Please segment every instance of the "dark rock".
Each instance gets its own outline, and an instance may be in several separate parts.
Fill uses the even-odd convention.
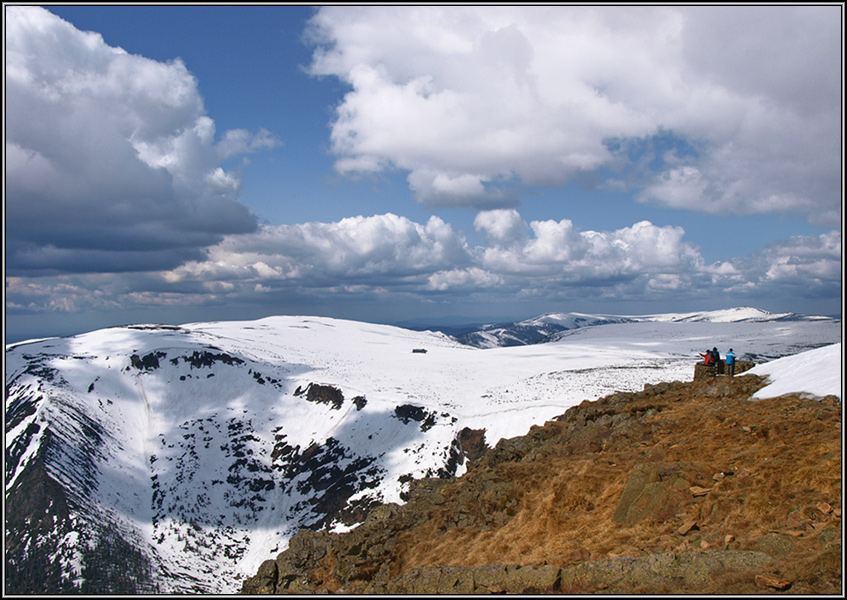
[[[232,366],[245,363],[242,359],[232,356],[225,352],[195,351],[191,355],[178,357],[171,359],[171,364],[178,365],[180,361],[190,365],[191,368],[198,369],[205,367],[210,367],[219,362]]]
[[[417,595],[436,594],[469,594],[474,592],[475,586],[472,570],[461,567],[446,566],[440,567],[414,569],[403,575],[389,581],[385,586],[385,592],[392,594],[413,594]]]
[[[505,592],[511,594],[526,594],[553,593],[559,590],[560,582],[560,568],[548,565],[546,566],[510,566],[506,568]]]
[[[610,593],[631,593],[636,590],[642,593],[659,593],[667,589],[677,589],[694,594],[713,578],[722,574],[742,572],[767,567],[773,560],[763,553],[735,551],[678,554],[667,553],[635,558],[624,557],[584,563],[563,569],[552,565],[532,566],[500,565],[494,564],[472,567],[449,566],[417,568],[390,579],[383,584],[370,587],[369,592],[376,593],[427,595],[436,594],[579,594],[603,591]]]
[[[436,414],[428,411],[422,407],[413,405],[406,404],[395,407],[395,417],[407,424],[411,421],[415,421],[421,423],[420,428],[423,431],[427,431],[435,424]]]
[[[763,553],[744,551],[716,551],[675,554],[671,553],[652,554],[645,557],[633,558],[624,557],[581,564],[561,571],[561,587],[562,593],[576,593],[604,589],[611,592],[624,593],[639,589],[642,593],[659,592],[668,589],[691,592],[695,592],[719,574],[733,572],[742,572],[763,567],[771,563],[772,559]]]
[[[329,404],[334,410],[340,410],[344,400],[343,393],[339,389],[329,385],[323,385],[310,383],[305,391],[307,401],[316,403]],[[294,396],[300,395],[303,393],[298,386]]]
[[[159,368],[159,359],[165,357],[167,353],[161,352],[152,352],[142,357],[136,354],[131,355],[130,359],[132,366],[138,370],[142,370],[147,371]]]
[[[274,567],[269,566],[267,561],[263,563],[264,571],[244,582],[242,589],[266,589],[271,585],[266,580],[269,574],[276,572],[273,588],[275,593],[300,593],[315,588],[318,583],[310,580],[310,573],[326,555],[330,546],[329,534],[323,531],[317,532],[302,528],[289,542],[289,548],[284,552],[278,555],[274,563]]]
[[[472,461],[480,457],[488,448],[485,439],[485,429],[472,429],[465,427],[459,432],[458,437],[460,448],[465,458]]]
[[[245,580],[242,584],[241,594],[273,594],[276,590],[276,583],[278,579],[278,570],[276,561],[270,559],[263,562],[260,566],[256,575]]]
[[[714,378],[716,373],[714,365],[705,365],[701,363],[695,364],[694,377],[695,381]],[[740,361],[736,360],[735,365],[735,374],[736,376],[753,368],[757,364],[751,361]],[[725,361],[721,360],[717,370],[717,376],[722,377],[727,374]]]
[[[505,582],[507,575],[507,571],[505,566],[492,564],[474,568],[473,572],[475,591],[478,591],[496,594],[502,594],[506,592],[506,587]]]

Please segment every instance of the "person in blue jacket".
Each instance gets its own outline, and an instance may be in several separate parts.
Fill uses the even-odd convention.
[[[734,376],[735,368],[735,361],[736,355],[731,347],[727,353],[726,352],[725,362],[727,369],[727,374],[730,378]]]

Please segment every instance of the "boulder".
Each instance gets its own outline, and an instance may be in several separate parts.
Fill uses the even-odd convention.
[[[655,521],[664,521],[675,518],[691,500],[690,483],[681,477],[676,466],[672,464],[644,463],[635,467],[625,487],[613,518],[614,522],[626,526],[630,526],[644,520]]]
[[[256,575],[245,580],[242,585],[241,594],[259,594],[263,595],[272,594],[276,591],[276,585],[278,574],[276,561],[270,559],[263,562],[260,566]]]

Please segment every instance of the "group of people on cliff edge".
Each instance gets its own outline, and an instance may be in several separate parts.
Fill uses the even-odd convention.
[[[708,366],[713,366],[715,375],[717,376],[721,361],[720,354],[715,346],[711,349],[699,355],[704,359],[704,364]],[[725,357],[726,373],[729,377],[733,377],[735,372],[735,360],[736,356],[732,348],[730,348]]]

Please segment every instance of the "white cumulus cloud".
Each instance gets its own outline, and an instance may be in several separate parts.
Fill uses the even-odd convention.
[[[208,260],[190,262],[167,273],[169,281],[204,280],[215,277],[247,281],[252,285],[260,281],[266,288],[271,281],[281,285],[291,283],[308,287],[332,287],[340,283],[369,282],[372,286],[418,280],[423,281],[433,272],[470,262],[464,239],[440,218],[433,216],[424,225],[390,213],[368,217],[350,217],[331,223],[316,222],[294,225],[264,226],[255,233],[228,237],[222,242],[209,250]]]
[[[529,299],[546,302],[624,301],[633,297],[679,303],[701,299],[733,305],[757,304],[772,298],[839,298],[841,281],[841,233],[833,232],[818,236],[800,236],[772,244],[760,252],[726,262],[707,264],[680,227],[658,226],[647,221],[608,231],[581,231],[568,219],[525,222],[516,210],[482,211],[475,220],[483,243],[471,246],[462,233],[434,215],[425,224],[392,214],[352,217],[336,221],[274,226],[262,225],[254,233],[229,235],[206,251],[203,259],[187,261],[174,269],[147,273],[47,276],[34,278],[6,277],[7,309],[22,312],[108,310],[160,306],[204,306],[252,304],[281,312],[296,299],[301,310],[318,302],[341,302],[346,298],[364,302],[380,299],[394,302],[501,302],[511,304]]]
[[[340,173],[357,173],[396,169],[407,171],[410,188],[429,206],[459,205],[480,208],[515,205],[505,194],[519,184],[558,186],[579,174],[604,168],[617,170],[615,183],[640,191],[640,200],[675,208],[744,214],[802,210],[814,224],[840,223],[841,14],[839,6],[707,7],[661,6],[325,6],[311,20],[309,34],[315,46],[311,73],[336,76],[352,87],[336,110],[331,140]],[[638,145],[660,149],[652,162],[628,151]]]

